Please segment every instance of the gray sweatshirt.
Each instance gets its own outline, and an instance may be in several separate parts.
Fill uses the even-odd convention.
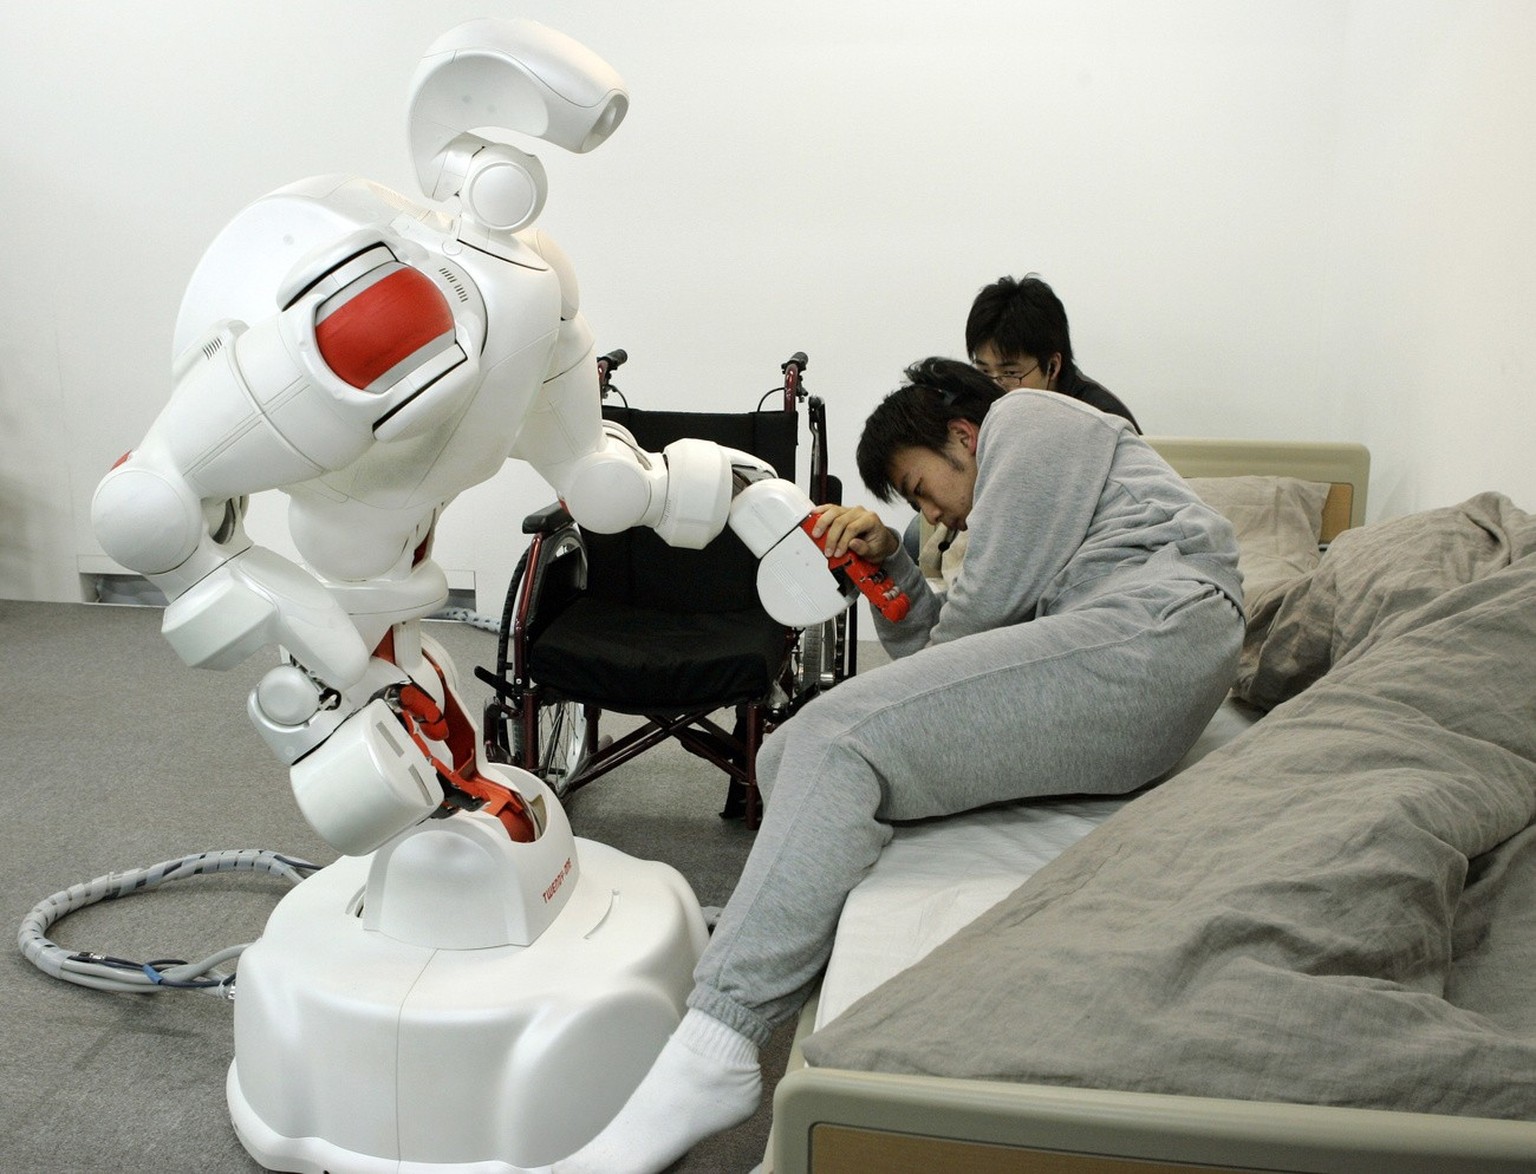
[[[977,450],[978,474],[968,523],[968,545],[960,574],[947,593],[934,591],[905,551],[899,550],[884,565],[911,598],[909,615],[896,625],[875,614],[877,634],[891,656],[904,656],[923,647],[1073,609],[1111,604],[1117,595],[1157,585],[1210,584],[1242,608],[1235,535],[1228,521],[1207,505],[1125,421],[1060,395],[1020,388],[995,401],[980,429]]]

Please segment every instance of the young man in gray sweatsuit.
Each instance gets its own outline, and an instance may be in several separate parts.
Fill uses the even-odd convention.
[[[963,363],[932,358],[907,369],[908,383],[887,397],[867,421],[859,448],[860,473],[877,497],[899,494],[933,522],[970,532],[964,566],[947,595],[935,593],[878,515],[858,507],[826,507],[817,522],[831,556],[851,549],[884,566],[913,601],[902,622],[874,621],[893,662],[848,680],[813,702],[766,740],[757,760],[766,813],[742,876],[696,969],[687,1015],[630,1101],[598,1138],[553,1169],[559,1174],[660,1171],[702,1138],[749,1117],[761,1099],[758,1047],[796,1010],[826,961],[843,900],[891,839],[890,822],[946,815],[997,802],[1045,795],[1126,793],[1155,779],[1184,755],[1220,703],[1235,671],[1243,629],[1236,543],[1230,524],[1204,504],[1124,420],[1047,391],[1002,389]]]

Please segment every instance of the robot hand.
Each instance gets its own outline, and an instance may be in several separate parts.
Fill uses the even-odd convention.
[[[760,560],[757,581],[759,595],[768,613],[784,625],[803,628],[827,621],[846,609],[861,591],[888,618],[899,619],[906,614],[908,599],[881,568],[851,552],[830,561],[818,540],[810,537],[816,514],[813,502],[794,484],[777,478],[757,481],[741,491],[731,505],[730,526]]]
[[[910,600],[883,568],[851,550],[840,556],[827,556],[828,565],[834,574],[846,576],[853,584],[888,621],[897,622],[905,618],[910,606]],[[812,532],[819,513],[813,512],[799,524],[825,556],[825,536],[818,537]]]
[[[536,783],[529,777],[526,789],[483,759],[479,733],[450,683],[433,660],[426,662],[438,680],[398,677],[354,713],[345,701],[331,710],[319,709],[286,728],[271,701],[279,686],[289,685],[277,675],[298,672],[289,665],[272,670],[251,697],[251,718],[276,750],[292,752],[314,742],[289,768],[293,792],[304,817],[325,840],[344,854],[359,855],[375,850],[393,836],[433,816],[460,809],[478,809],[496,817],[514,843],[536,840],[544,827]],[[375,660],[370,671],[381,676],[391,675],[384,662]],[[294,696],[303,699],[303,683],[295,682]]]

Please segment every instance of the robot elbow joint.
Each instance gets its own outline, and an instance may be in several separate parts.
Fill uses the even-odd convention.
[[[202,505],[183,480],[129,461],[116,466],[99,485],[92,501],[92,527],[106,554],[120,564],[142,574],[164,573],[182,565],[196,550],[203,533]]]
[[[596,533],[617,533],[638,525],[651,524],[653,497],[652,489],[653,473],[634,460],[606,450],[583,458],[572,472],[562,497],[572,517],[582,526]]]

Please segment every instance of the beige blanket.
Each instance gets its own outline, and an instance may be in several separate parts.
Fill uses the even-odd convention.
[[[805,1043],[808,1061],[823,1066],[1502,1117],[1536,1118],[1536,833],[1528,829],[1536,812],[1536,520],[1491,493],[1459,505],[1346,533],[1313,573],[1257,602],[1239,689],[1272,712],[1231,745],[1133,803],[924,960],[873,992]]]

